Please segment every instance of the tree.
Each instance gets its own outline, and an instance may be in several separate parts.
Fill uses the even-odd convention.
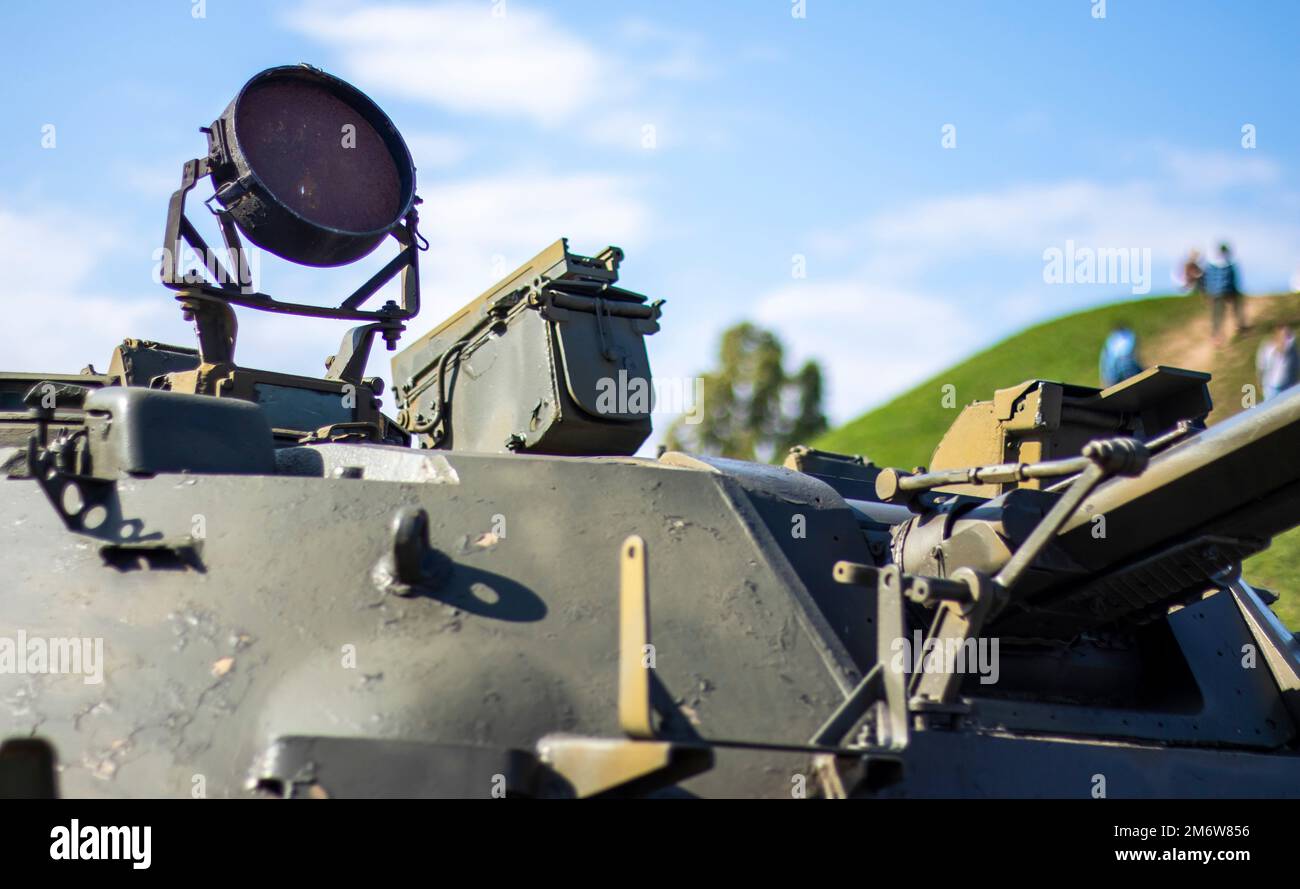
[[[806,442],[827,429],[827,420],[822,411],[823,386],[822,373],[817,361],[807,361],[792,375],[785,370],[783,346],[775,334],[746,321],[725,331],[720,341],[718,369],[703,375],[703,404],[697,408],[698,423],[691,423],[680,417],[667,432],[664,443],[671,449],[750,460],[772,460],[782,456],[790,447]]]

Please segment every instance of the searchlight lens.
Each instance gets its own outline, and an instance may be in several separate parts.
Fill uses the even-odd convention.
[[[335,266],[353,262],[371,252],[411,209],[415,191],[415,170],[404,140],[381,109],[354,86],[307,65],[267,69],[250,80],[214,125],[216,161],[213,176],[217,199],[229,210],[239,228],[252,242],[288,260],[312,266]]]

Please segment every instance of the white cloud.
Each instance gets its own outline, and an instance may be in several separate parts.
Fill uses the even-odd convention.
[[[88,225],[84,216],[67,211],[48,209],[30,214],[0,207],[0,268],[6,269],[1,302],[5,316],[0,367],[19,372],[75,373],[91,362],[102,373],[113,348],[128,336],[144,337],[152,331],[184,331],[184,325],[175,304],[161,287],[151,293],[146,283],[137,298],[106,292],[96,275],[113,253],[130,247],[109,229]],[[141,251],[141,282],[147,282],[148,251]]]
[[[584,130],[585,135],[598,144],[634,151],[652,151],[674,147],[678,142],[681,132],[674,115],[662,109],[646,110],[639,111],[622,108],[601,115],[587,124]]]
[[[287,19],[290,27],[336,51],[345,74],[372,89],[459,113],[510,119],[524,118],[548,130],[563,127],[599,145],[643,151],[643,126],[654,125],[658,149],[680,145],[688,129],[696,142],[719,143],[717,120],[712,117],[684,124],[661,90],[650,92],[651,83],[698,81],[713,74],[714,65],[699,35],[662,28],[640,19],[625,21],[599,44],[589,36],[590,31],[507,0],[503,15],[493,15],[496,4],[453,3],[428,5],[390,3],[371,6],[316,0],[300,7]],[[415,139],[412,146],[419,162],[439,165],[440,151],[421,161]],[[456,147],[451,164],[463,157],[463,146]]]
[[[74,373],[90,363],[103,373],[114,348],[128,337],[192,346],[195,337],[169,290],[151,280],[156,244],[136,240],[71,209],[47,206],[38,211],[0,207],[0,266],[7,270],[0,300],[7,321],[0,335],[0,368],[22,372]],[[240,310],[241,338],[238,357],[249,365],[320,374],[321,358],[335,347],[341,334],[309,321]]]
[[[410,151],[417,170],[455,166],[469,154],[470,146],[466,140],[446,134],[417,132],[402,134]]]
[[[620,78],[615,66],[591,43],[524,4],[506,2],[503,15],[494,15],[495,4],[454,3],[427,7],[398,3],[367,6],[310,3],[290,16],[291,27],[339,51],[346,73],[372,88],[459,112],[504,117],[524,116],[549,127],[563,123],[617,89]]]
[[[172,194],[180,185],[180,166],[173,163],[161,163],[148,165],[132,161],[121,166],[121,177],[135,192],[142,202],[151,202],[155,205],[165,205]]]
[[[604,173],[551,174],[529,169],[489,176],[435,182],[421,189],[420,232],[429,241],[429,250],[420,254],[421,314],[411,323],[398,348],[409,343],[558,238],[568,236],[573,250],[582,253],[597,252],[608,244],[644,243],[651,226],[640,180]],[[240,323],[239,361],[244,365],[310,375],[323,374],[321,361],[336,348],[345,330],[357,322],[328,322],[239,309]],[[259,268],[261,286],[280,300],[334,305],[388,261],[396,248],[389,240],[357,265],[339,270],[307,269],[263,254]],[[367,373],[389,379],[391,354],[376,345]],[[395,282],[367,302],[370,309],[397,295]]]
[[[1017,185],[999,190],[921,200],[907,207],[879,213],[843,232],[826,232],[813,237],[814,245],[831,253],[880,252],[898,267],[914,269],[924,265],[953,268],[969,257],[994,255],[1023,258],[1026,269],[1041,268],[1043,251],[1071,240],[1080,246],[1151,248],[1157,266],[1178,262],[1191,246],[1204,251],[1224,237],[1235,244],[1244,272],[1262,285],[1278,285],[1291,270],[1300,247],[1300,226],[1203,198],[1191,200],[1174,190],[1148,183],[1107,184],[1078,180],[1065,182]]]
[[[416,325],[425,330],[561,236],[570,237],[573,250],[582,253],[598,251],[608,244],[644,243],[650,230],[648,209],[638,179],[603,173],[548,174],[522,170],[494,176],[435,184],[424,192],[420,229],[430,243],[430,250],[423,255],[421,276],[424,293],[424,311]]]
[[[906,206],[886,208],[852,226],[812,234],[808,281],[774,288],[758,300],[760,320],[775,327],[798,352],[820,358],[830,377],[830,414],[842,421],[922,380],[995,337],[1047,316],[1130,294],[1129,284],[1050,286],[1043,281],[1043,251],[1073,240],[1078,247],[1150,248],[1154,268],[1149,270],[1153,293],[1171,290],[1170,275],[1192,246],[1207,251],[1223,237],[1233,242],[1247,291],[1282,289],[1300,259],[1300,226],[1287,214],[1261,214],[1257,204],[1241,205],[1218,200],[1213,193],[1233,186],[1273,184],[1276,173],[1268,164],[1218,167],[1218,156],[1184,154],[1168,175],[1143,182],[1108,184],[1085,180],[1012,185],[1001,189],[923,199]],[[1194,175],[1214,189],[1188,194],[1180,177]],[[993,287],[986,276],[991,268],[999,279]],[[830,267],[833,276],[823,281],[818,275]]]
[[[648,49],[655,54],[651,59],[645,72],[653,77],[671,80],[697,81],[715,73],[712,64],[707,62],[702,40],[698,35],[664,27],[644,18],[634,18],[621,23],[620,32],[631,44]]]
[[[811,357],[820,360],[827,380],[827,413],[836,424],[859,414],[867,403],[895,394],[970,352],[970,321],[955,302],[891,285],[880,284],[867,274],[827,280],[806,279],[773,289],[760,297],[754,309],[758,322],[777,331],[797,362]]]
[[[1178,185],[1186,189],[1215,192],[1239,186],[1266,186],[1275,184],[1281,177],[1281,168],[1275,161],[1252,150],[1241,149],[1233,151],[1196,151],[1172,148],[1164,148],[1161,153],[1163,166]]]
[[[136,242],[67,208],[29,212],[0,207],[0,265],[7,273],[0,299],[7,318],[0,345],[0,367],[22,371],[75,372],[90,361],[103,371],[112,349],[127,336],[188,345],[194,340],[169,291],[149,279],[155,245]],[[531,169],[501,175],[438,183],[425,190],[420,225],[432,248],[422,255],[423,312],[407,334],[407,343],[556,239],[567,235],[578,252],[596,252],[607,244],[644,243],[651,226],[640,180],[604,173],[547,174]],[[333,352],[349,322],[326,322],[241,309],[238,359],[243,365],[311,375],[321,375],[323,357]],[[394,247],[388,242],[356,267],[337,271],[306,269],[263,255],[260,284],[281,300],[333,305],[391,257]],[[377,348],[369,372],[387,378],[390,354]],[[139,275],[126,282],[119,275],[139,258]],[[374,306],[392,291],[387,291],[371,301]],[[131,264],[118,261],[130,250]]]

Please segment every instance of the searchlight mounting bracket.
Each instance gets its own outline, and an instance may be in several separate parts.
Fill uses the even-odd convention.
[[[370,322],[348,331],[339,352],[328,360],[329,377],[359,383],[375,336],[382,336],[389,351],[394,351],[407,321],[419,313],[420,305],[418,254],[429,246],[418,230],[417,196],[401,222],[388,233],[400,245],[397,255],[335,307],[281,301],[254,289],[248,257],[231,213],[211,198],[204,203],[216,218],[224,244],[226,260],[212,250],[185,213],[186,199],[200,179],[213,174],[213,156],[189,160],[183,166],[180,187],[173,193],[168,208],[161,263],[161,283],[175,291],[188,320],[193,320],[200,346],[208,345],[215,363],[232,365],[236,327],[231,306],[319,318],[356,320]],[[363,309],[365,302],[390,281],[400,275],[400,303],[389,300],[379,309]],[[185,271],[183,245],[188,245],[202,260],[202,270]],[[216,141],[211,128],[203,128],[212,143]],[[212,302],[224,304],[219,310]]]

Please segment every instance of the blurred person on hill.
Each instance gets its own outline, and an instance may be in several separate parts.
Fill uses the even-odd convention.
[[[1109,387],[1141,372],[1143,368],[1138,358],[1137,349],[1137,335],[1123,322],[1116,324],[1105,341],[1100,355],[1099,372],[1103,388]]]
[[[1205,292],[1211,301],[1211,325],[1213,342],[1217,345],[1222,343],[1221,328],[1225,307],[1232,310],[1235,324],[1234,337],[1248,329],[1244,313],[1244,308],[1238,282],[1238,269],[1232,258],[1231,247],[1226,243],[1219,245],[1217,258],[1205,266],[1203,278]]]
[[[1256,356],[1256,366],[1260,381],[1264,400],[1273,398],[1297,382],[1297,376],[1300,371],[1300,359],[1297,355],[1296,342],[1294,333],[1289,325],[1284,324],[1276,327],[1272,335],[1262,341]]]
[[[1188,294],[1204,293],[1204,269],[1200,260],[1200,252],[1193,248],[1189,253],[1182,269],[1181,286]]]

